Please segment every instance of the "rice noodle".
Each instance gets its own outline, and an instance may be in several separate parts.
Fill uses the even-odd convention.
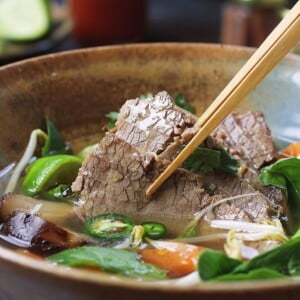
[[[15,189],[20,176],[22,172],[33,156],[37,145],[38,143],[38,138],[42,136],[45,140],[47,138],[47,134],[40,129],[36,129],[31,132],[31,133],[28,144],[22,157],[12,174],[12,175],[5,190],[5,194],[6,193],[14,192]]]
[[[215,241],[219,239],[226,239],[227,235],[227,233],[218,233],[216,234],[211,234],[199,236],[184,238],[179,238],[175,240],[180,241],[182,241],[180,242],[195,244],[202,243],[206,242]]]
[[[193,231],[193,230],[204,215],[208,213],[214,208],[226,202],[230,201],[239,200],[239,199],[244,198],[255,196],[259,194],[259,192],[254,192],[256,193],[251,193],[233,196],[221,199],[211,204],[200,211],[194,214],[194,219],[191,223],[191,224],[186,227],[185,232],[183,235],[183,236],[187,235],[185,233]]]
[[[16,164],[17,163],[13,162],[2,169],[0,171],[0,195],[4,194],[5,187],[6,187],[10,177]]]
[[[8,165],[7,166],[0,170],[0,179],[1,179],[6,176],[10,174],[10,173],[13,169],[15,167],[15,163],[12,163]]]
[[[205,208],[201,211],[196,213],[195,216],[195,221],[198,221],[210,210],[218,206],[223,203],[234,200],[238,200],[242,198],[250,197],[255,196],[259,194],[258,192],[254,192],[256,193],[251,193],[239,195],[229,197],[219,200]]]
[[[274,232],[283,233],[283,229],[277,226],[266,224],[254,223],[242,221],[228,220],[212,220],[210,223],[212,228],[218,228],[231,230],[233,229],[239,231],[255,232],[266,231],[270,231]]]
[[[235,233],[235,237],[242,240],[249,241],[255,241],[266,240],[266,239],[270,240],[274,240],[278,241],[283,242],[287,241],[289,239],[283,234],[281,234],[277,232],[268,231],[264,231],[262,232],[240,233]],[[221,233],[217,234],[213,234],[201,236],[186,238],[180,238],[176,240],[181,241],[186,243],[197,244],[211,241],[215,241],[219,239],[226,239],[227,237],[227,233]]]

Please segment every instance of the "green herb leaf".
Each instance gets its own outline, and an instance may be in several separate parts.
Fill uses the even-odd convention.
[[[184,163],[183,166],[186,169],[192,172],[196,172],[200,171],[204,173],[208,173],[213,171],[213,170],[218,168],[220,165],[220,152],[215,150],[206,148],[198,147]]]
[[[183,95],[179,93],[177,93],[174,97],[175,104],[180,107],[192,113],[195,113],[195,107],[194,107],[188,103]]]
[[[198,271],[201,279],[205,281],[217,278],[219,276],[230,273],[238,266],[242,263],[237,260],[231,258],[227,256],[224,252],[220,251],[212,250],[205,250],[200,256],[198,262]]]
[[[154,96],[153,95],[151,92],[149,92],[145,94],[141,94],[139,97],[140,100],[143,100]]]
[[[300,253],[295,252],[291,257],[288,263],[288,267],[289,273],[291,276],[299,276],[300,274]]]
[[[66,250],[48,257],[48,259],[59,264],[74,267],[95,266],[99,266],[103,270],[110,273],[120,274],[125,276],[137,278],[162,279],[166,278],[166,272],[146,263],[142,262],[135,253],[119,249],[90,246],[84,246],[74,249]]]
[[[221,281],[234,281],[251,280],[272,279],[278,279],[285,278],[286,276],[274,270],[267,268],[260,268],[249,272],[249,273],[232,274],[228,274],[217,277],[214,281],[220,282]]]
[[[262,169],[260,176],[260,183],[264,186],[273,185],[284,190],[287,194],[288,198],[288,207],[290,216],[290,220],[292,225],[292,232],[299,228],[300,224],[300,166],[300,159],[296,158],[288,158],[279,160],[273,164]]]
[[[237,267],[232,273],[247,273],[253,270],[263,267],[268,268],[287,275],[291,275],[291,271],[288,266],[289,262],[292,258],[294,254],[300,251],[300,237],[296,237],[291,239],[284,244],[269,251],[265,252],[242,264]]]
[[[220,170],[232,174],[236,175],[238,171],[239,164],[237,160],[232,157],[223,149],[210,149],[206,148],[198,147],[183,164],[184,168],[192,172],[198,172],[209,173],[215,170]]]
[[[226,151],[222,148],[216,150],[220,151],[220,164],[219,169],[227,173],[229,173],[235,175],[237,174],[239,166],[240,165],[239,162]]]
[[[110,121],[115,122],[117,121],[119,114],[118,112],[110,112],[104,116],[110,120]]]
[[[219,281],[230,280],[238,280],[270,278],[279,278],[279,273],[283,276],[294,276],[300,274],[300,236],[297,235],[284,244],[269,251],[263,253],[244,263],[231,259],[223,252],[208,250],[203,252],[198,261],[198,269],[200,277],[204,280],[215,280]]]
[[[106,125],[106,126],[108,130],[113,130],[111,129],[115,128],[115,124],[118,119],[119,113],[120,112],[110,112],[104,116],[109,119],[109,121]]]
[[[56,155],[59,154],[72,154],[70,147],[66,144],[64,139],[56,127],[53,122],[46,118],[47,131],[48,135],[44,146],[42,149],[42,155],[43,157]]]

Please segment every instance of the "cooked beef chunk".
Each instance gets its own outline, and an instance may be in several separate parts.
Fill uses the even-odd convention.
[[[240,114],[233,113],[226,118],[214,131],[211,135],[213,144],[218,145],[226,149],[230,153],[238,156],[245,164],[247,166],[258,170],[263,164],[268,163],[274,160],[276,156],[276,150],[273,144],[270,130],[266,124],[263,114],[260,112],[249,112],[241,116]]]
[[[77,209],[77,213],[84,219],[97,214],[109,212],[122,213],[139,219],[145,216],[151,219],[185,225],[194,213],[201,210],[216,199],[236,195],[251,194],[251,196],[240,198],[221,205],[215,209],[216,217],[222,219],[230,219],[250,221],[257,221],[263,218],[269,218],[280,211],[277,200],[264,196],[264,190],[258,184],[257,174],[249,176],[253,182],[248,179],[225,174],[206,176],[202,174],[193,174],[185,170],[180,169],[171,176],[151,199],[147,198],[145,194],[147,188],[163,169],[174,157],[180,149],[182,144],[187,142],[197,129],[192,127],[197,119],[189,113],[177,108],[169,95],[165,92],[161,92],[153,98],[142,100],[128,100],[121,109],[120,117],[115,130],[107,134],[85,161],[79,172],[78,176],[72,187],[73,191],[80,193],[81,202]],[[261,114],[246,114],[247,125],[238,115],[230,116],[206,143],[216,145],[221,143],[231,150],[240,150],[239,155],[252,166],[256,168],[264,162],[272,159],[274,150],[269,144],[265,147],[261,147],[261,142],[253,141],[260,136],[269,141],[271,137],[265,137],[269,132]],[[215,188],[215,196],[211,197],[207,191],[212,184]],[[250,127],[250,133],[243,132],[241,126]],[[238,123],[239,129],[233,128],[232,118]],[[249,147],[251,143],[258,149],[251,151]],[[225,136],[233,139],[223,141],[223,131]],[[259,154],[259,149],[263,149],[263,154]],[[259,120],[253,125],[254,119]],[[234,130],[241,131],[238,135]],[[238,147],[239,140],[243,143]],[[255,163],[250,163],[250,157]],[[227,122],[232,125],[225,126]]]
[[[282,193],[277,188],[275,192],[267,197],[265,194],[265,188],[261,187],[253,186],[252,182],[240,178],[240,177],[222,173],[217,173],[209,175],[203,176],[202,183],[205,189],[213,188],[215,195],[220,195],[219,199],[222,199],[238,195],[242,195],[242,197],[228,201],[217,206],[214,210],[215,216],[217,219],[240,220],[251,222],[256,221],[273,216],[278,216],[281,212]]]
[[[133,100],[129,100],[122,106],[116,126],[116,136],[120,138],[134,147],[141,153],[152,152],[157,155],[164,152],[164,158],[171,160],[176,156],[178,150],[180,150],[180,145],[187,142],[195,133],[195,129],[193,127],[197,120],[195,116],[188,112],[176,106],[173,100],[167,92],[164,91],[159,93],[154,97],[141,100],[138,98]],[[176,151],[170,151],[171,148]]]
[[[146,217],[159,220],[165,219],[182,221],[182,227],[193,217],[193,213],[200,210],[209,203],[209,196],[202,187],[201,176],[184,170],[176,172],[164,185],[158,193],[156,193],[152,199],[147,198],[145,193],[146,189],[158,173],[162,163],[154,161],[154,155],[150,153],[139,153],[136,149],[113,134],[109,133],[98,145],[85,161],[76,180],[72,186],[73,190],[81,192],[81,200],[84,200],[84,205],[78,207],[78,212],[84,219],[94,215],[110,212],[120,213],[142,219]],[[152,166],[151,171],[146,171]]]
[[[14,212],[4,223],[0,232],[0,238],[5,240],[17,246],[30,249],[32,251],[45,256],[61,251],[65,249],[77,247],[87,243],[74,234],[64,229],[33,214],[21,212]]]

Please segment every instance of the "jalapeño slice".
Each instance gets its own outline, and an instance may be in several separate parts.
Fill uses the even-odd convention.
[[[103,214],[92,217],[88,219],[85,223],[85,229],[87,233],[102,240],[112,241],[125,239],[130,235],[133,228],[135,224],[133,220],[126,216],[119,214],[111,213]]]
[[[141,224],[143,227],[145,232],[144,235],[149,238],[152,239],[157,239],[164,238],[166,234],[167,230],[165,225],[157,222],[145,222]]]

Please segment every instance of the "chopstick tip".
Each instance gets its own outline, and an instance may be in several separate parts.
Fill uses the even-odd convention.
[[[146,191],[146,196],[150,198],[151,198],[153,194],[154,194],[156,190],[153,184],[152,183]]]

